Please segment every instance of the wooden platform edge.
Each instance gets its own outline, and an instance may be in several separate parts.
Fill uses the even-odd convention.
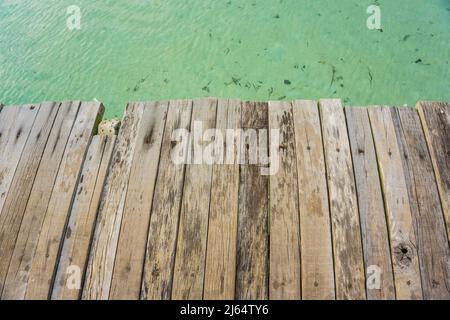
[[[118,137],[124,135],[124,132],[128,130],[126,128],[118,127],[116,133],[118,134],[112,136],[114,140],[111,148],[108,153],[106,170],[103,182],[95,182],[92,190],[91,198],[95,196],[94,194],[98,186],[99,190],[97,208],[95,209],[95,213],[90,211],[89,214],[95,215],[91,223],[90,239],[86,249],[86,260],[84,266],[81,269],[81,289],[80,290],[68,293],[66,297],[59,296],[61,294],[55,290],[58,290],[57,286],[58,274],[60,271],[58,269],[64,258],[63,247],[68,238],[66,238],[68,234],[70,239],[70,234],[74,235],[73,229],[68,229],[72,217],[72,211],[76,209],[75,204],[79,189],[82,189],[83,178],[82,175],[87,164],[90,147],[94,148],[93,143],[94,138],[97,137],[109,139],[108,134],[99,134],[99,124],[102,122],[105,109],[101,102],[80,102],[80,105],[84,103],[95,104],[99,106],[99,111],[91,131],[83,155],[82,155],[78,173],[76,175],[73,191],[68,191],[65,197],[65,202],[69,206],[63,205],[63,209],[68,209],[61,212],[61,218],[58,219],[62,235],[57,249],[53,249],[51,260],[47,267],[47,263],[43,264],[40,262],[37,270],[42,269],[42,273],[34,270],[36,280],[31,281],[31,277],[29,283],[41,282],[43,285],[36,284],[30,285],[40,300],[46,292],[48,293],[48,298],[64,299],[64,298],[77,299],[83,297],[85,299],[115,299],[122,295],[122,288],[125,293],[130,285],[125,277],[122,279],[122,284],[127,285],[120,289],[120,285],[116,285],[117,295],[112,294],[115,271],[122,276],[124,273],[120,272],[116,265],[117,263],[117,252],[119,252],[120,237],[124,228],[125,214],[128,193],[133,189],[130,186],[130,172],[132,172],[136,154],[139,151],[140,142],[138,135],[141,129],[143,135],[145,133],[146,137],[147,131],[145,130],[148,127],[145,125],[146,122],[141,119],[146,117],[137,117],[137,132],[133,139],[137,140],[131,143],[131,147],[129,143],[126,148],[135,150],[131,154],[132,163],[130,165],[128,176],[127,173],[122,173],[122,176],[127,176],[121,179],[127,179],[124,203],[119,205],[120,208],[108,217],[106,217],[107,220],[114,219],[114,229],[111,234],[110,225],[107,228],[102,228],[100,226],[102,224],[102,205],[105,205],[103,201],[110,200],[109,193],[108,178],[114,174],[115,153],[118,147],[114,145],[120,143]],[[424,286],[424,273],[430,272],[429,278],[434,280],[432,271],[422,270],[422,265],[426,262],[419,260],[424,257],[424,251],[418,253],[414,259],[418,259],[417,266],[421,272],[418,272],[419,280],[415,288],[410,290],[403,288],[404,285],[403,281],[405,275],[398,261],[398,255],[407,256],[406,254],[402,255],[403,249],[398,252],[397,240],[394,235],[397,233],[399,227],[404,226],[401,222],[400,226],[398,224],[397,219],[401,219],[400,216],[393,217],[391,211],[398,211],[392,209],[395,207],[394,200],[396,200],[393,195],[391,199],[388,194],[389,190],[386,190],[386,174],[388,165],[391,169],[393,166],[391,157],[394,157],[397,161],[396,164],[401,163],[401,167],[411,171],[416,167],[409,168],[409,161],[414,161],[410,159],[410,153],[408,152],[408,145],[412,151],[418,152],[416,157],[418,160],[422,159],[419,151],[417,151],[413,140],[410,141],[406,139],[410,136],[402,131],[399,133],[400,128],[403,130],[403,124],[407,124],[409,114],[404,115],[405,119],[402,118],[402,108],[397,106],[369,106],[360,108],[366,111],[360,111],[364,114],[360,116],[364,118],[365,124],[368,124],[367,132],[370,136],[367,137],[373,144],[375,163],[372,163],[374,166],[373,171],[377,171],[379,176],[373,175],[373,181],[378,181],[380,185],[381,199],[377,199],[378,211],[384,213],[385,222],[387,224],[381,227],[388,229],[386,230],[389,243],[385,259],[388,262],[386,264],[388,269],[391,268],[393,279],[389,279],[393,283],[385,289],[389,291],[387,297],[393,297],[394,299],[434,299],[431,293],[427,294],[427,291],[432,291]],[[332,117],[332,122],[329,118],[327,123],[329,124],[325,128],[323,123],[324,117],[322,113],[326,104],[334,105],[333,103],[338,103],[337,100],[317,100],[315,108],[319,117],[319,133],[322,135],[321,137],[324,154],[323,157],[324,164],[327,168],[326,185],[327,185],[327,200],[332,201],[328,184],[332,183],[329,180],[339,178],[338,173],[332,177],[328,176],[329,167],[331,167],[333,158],[350,159],[351,166],[353,170],[353,178],[352,181],[344,183],[346,186],[349,186],[352,199],[346,201],[355,202],[357,216],[345,217],[348,221],[345,224],[351,224],[350,221],[354,218],[358,218],[361,235],[358,235],[356,231],[355,234],[349,236],[345,236],[352,239],[360,239],[363,240],[360,244],[347,244],[346,249],[353,246],[358,247],[358,250],[353,250],[358,252],[356,266],[362,267],[361,271],[354,279],[345,279],[343,283],[335,283],[335,298],[339,299],[375,299],[379,297],[370,297],[366,281],[370,276],[367,274],[368,260],[366,257],[366,249],[364,239],[364,230],[361,230],[363,227],[363,220],[361,216],[360,187],[355,169],[357,163],[356,156],[360,150],[354,146],[359,146],[357,140],[352,140],[355,129],[352,132],[349,121],[354,121],[356,126],[356,120],[349,117],[352,107],[340,103],[340,107],[338,111],[333,109],[333,114],[327,116]],[[449,218],[450,195],[448,187],[450,173],[448,173],[448,168],[450,166],[448,157],[450,156],[448,149],[450,146],[442,145],[442,137],[445,145],[445,138],[450,135],[450,130],[445,131],[441,128],[450,129],[450,104],[446,102],[418,101],[415,108],[407,108],[418,112],[418,126],[415,129],[420,128],[422,130],[419,133],[424,136],[421,150],[425,150],[424,152],[429,154],[430,158],[426,161],[431,162],[431,170],[428,170],[428,176],[434,178],[437,189],[434,191],[434,197],[437,198],[441,205],[441,211],[443,215],[442,228],[441,229],[447,231],[445,234],[443,231],[444,238],[447,240],[447,245],[450,245],[450,219]],[[264,240],[260,242],[267,242],[266,250],[268,251],[267,256],[265,254],[262,260],[268,260],[263,262],[265,264],[265,269],[261,271],[263,288],[253,288],[255,292],[247,292],[247,289],[243,284],[242,287],[239,287],[239,277],[243,271],[239,269],[239,261],[235,261],[234,270],[230,269],[230,276],[229,288],[227,289],[228,294],[226,295],[231,297],[236,296],[236,299],[249,296],[251,300],[259,297],[274,299],[289,297],[297,299],[304,298],[303,283],[303,270],[302,269],[304,263],[301,250],[300,250],[299,264],[300,272],[298,275],[291,275],[297,280],[297,276],[299,278],[297,281],[292,282],[293,290],[272,287],[272,280],[277,278],[273,276],[278,274],[275,272],[280,271],[280,278],[285,279],[283,270],[277,270],[274,268],[277,264],[270,259],[273,259],[271,252],[275,252],[275,249],[270,250],[270,246],[278,243],[275,237],[270,238],[272,228],[273,230],[278,230],[275,223],[270,223],[270,220],[275,218],[275,215],[271,216],[270,214],[277,211],[273,208],[272,211],[270,207],[275,204],[273,203],[278,197],[271,197],[271,193],[276,195],[277,191],[274,189],[277,177],[270,177],[268,182],[272,179],[272,187],[270,183],[267,183],[267,217],[265,217],[268,220],[266,234],[261,235]],[[211,223],[211,201],[213,186],[214,186],[214,176],[217,168],[214,167],[208,168],[207,181],[209,182],[209,191],[208,201],[209,201],[208,215],[202,215],[200,218],[202,219],[201,230],[206,230],[206,232],[201,233],[201,241],[191,247],[195,248],[187,248],[198,253],[197,260],[204,261],[199,264],[195,261],[190,261],[183,256],[188,254],[185,253],[188,250],[185,247],[183,251],[184,253],[178,253],[178,248],[176,252],[177,258],[174,262],[175,278],[178,278],[179,283],[175,283],[174,286],[178,285],[176,292],[172,292],[169,295],[172,299],[191,298],[192,299],[204,299],[207,298],[206,289],[209,284],[207,280],[208,252],[212,247],[210,246],[210,233],[212,232],[212,223]],[[294,103],[299,100],[276,102],[274,105],[283,107],[278,111],[276,108],[271,108],[270,103],[263,102],[265,106],[264,115],[268,118],[264,121],[267,128],[276,127],[276,124],[281,120],[279,118],[284,111],[288,114],[289,120],[287,124],[284,125],[289,127],[288,129],[284,128],[289,133],[296,135],[296,128],[294,124],[296,118]],[[98,261],[104,263],[103,267],[99,264],[97,266],[90,265],[92,263],[92,252],[96,250],[96,234],[99,227],[102,234],[101,237],[116,237],[113,241],[115,244],[109,242],[99,246],[101,248],[107,248],[114,257],[112,258],[112,270],[105,270],[105,264],[107,268],[110,262],[109,260],[105,263],[105,260],[97,257]],[[421,238],[417,233],[417,229],[420,229],[414,219],[418,213],[415,213],[411,201],[419,202],[418,195],[416,195],[414,190],[413,195],[407,193],[410,191],[411,186],[406,182],[406,189],[402,188],[409,196],[409,210],[405,209],[403,215],[409,215],[406,211],[410,211],[409,213],[413,219],[410,221],[414,228],[410,233],[415,236],[411,241],[412,243],[417,245],[418,249],[414,249],[420,251],[420,241]],[[230,227],[233,232],[233,239],[229,242],[236,246],[234,254],[236,260],[239,260],[239,250],[241,250],[239,243],[242,237],[238,232],[241,227],[240,219],[242,207],[237,203],[237,212],[235,212],[237,225],[232,224]],[[395,133],[393,137],[384,139],[390,140],[386,147],[392,146],[398,150],[393,151],[389,148],[385,150],[379,148],[380,137],[376,138],[377,128],[380,129],[379,132],[385,132],[381,130],[381,124],[385,124],[386,121],[393,127],[388,129],[394,129]],[[88,270],[86,269],[97,267],[99,270],[94,270],[100,274],[97,277],[104,277],[106,275],[105,279],[102,280],[96,279],[97,282],[92,282],[90,286],[93,286],[90,289],[88,285],[87,293],[85,290],[88,281]],[[143,115],[157,112],[149,108],[153,104],[148,102],[140,102],[135,104],[139,106],[142,110],[140,110]],[[132,295],[142,299],[142,295],[139,294],[142,290],[140,286],[144,280],[144,271],[138,272],[139,275],[136,279],[140,277],[140,283],[135,284],[133,287],[137,292]],[[228,101],[227,99],[210,99],[217,102],[215,113],[214,113],[216,128],[218,125],[218,106],[221,102]],[[300,188],[298,175],[298,164],[296,159],[292,165],[296,172],[294,173],[295,184],[297,184],[297,188]],[[342,128],[345,127],[346,132],[342,131],[343,137],[334,137],[334,129],[337,126]],[[185,229],[177,230],[177,234],[184,231],[187,234],[194,232],[187,232],[197,230],[197,226],[184,226]],[[334,144],[329,141],[334,139],[326,139],[323,135],[331,137],[344,144],[338,143],[338,148],[335,150]],[[437,114],[442,113],[444,115],[441,118],[431,118],[431,114],[435,113],[433,108],[435,105],[438,111],[436,111]],[[299,147],[294,138],[294,146],[292,147],[297,158],[302,155],[297,154]],[[193,114],[196,102],[209,99],[181,100],[180,101],[193,101],[192,110],[190,110]],[[300,196],[295,193],[291,196],[294,197],[298,203],[292,203],[297,208],[293,212],[300,210],[297,196]],[[338,208],[334,208],[332,204],[327,211],[335,210],[330,213],[331,216],[334,211],[335,215],[342,210]],[[48,268],[53,268],[54,270],[50,282],[44,281],[50,273]],[[183,247],[183,238],[177,237],[176,241],[177,247]],[[334,272],[340,271],[336,266],[332,265],[335,270],[333,270],[333,277],[341,276],[341,280],[345,278],[343,275],[336,275]],[[447,285],[450,284],[446,274],[439,279]],[[196,278],[193,283],[187,284],[186,279],[190,278],[194,274]],[[234,182],[237,182],[238,191],[243,187],[240,184],[241,182],[235,181],[238,177],[235,177],[236,173],[233,175]],[[298,222],[294,221],[294,228],[298,228],[302,226],[301,218]],[[150,202],[149,207],[151,208],[147,214],[153,214],[154,203]],[[165,125],[162,125],[161,131],[161,140],[164,138],[163,134],[166,130]],[[286,159],[283,158],[282,165],[285,165],[282,169],[289,169],[291,167],[286,165]],[[61,270],[65,277],[70,276],[65,267]],[[336,221],[334,222],[336,225],[333,225],[332,232],[336,232],[336,229],[340,228]],[[0,103],[0,113],[5,111],[5,108],[9,108]],[[158,163],[154,179],[158,177],[160,168]],[[437,128],[435,121],[436,119],[443,121],[439,123],[442,127]],[[139,267],[145,268],[145,261],[139,261]],[[142,237],[145,241],[139,241],[147,243],[147,238],[150,230],[150,225],[147,232],[147,237]],[[344,238],[344,237],[332,237],[332,246],[335,245],[336,238]],[[56,209],[62,206],[59,204],[59,201],[54,201]],[[65,278],[66,282],[62,282],[58,286],[67,286],[67,279]],[[242,168],[237,169],[237,175],[242,175]],[[448,248],[445,248],[445,257],[450,258],[448,253]],[[0,283],[0,296],[5,283]],[[282,212],[284,217],[287,211],[284,211],[286,208],[277,208],[284,212]],[[251,113],[249,110],[241,110],[242,114]],[[258,127],[259,123],[252,123],[250,127]],[[58,239],[59,231],[51,231],[51,234],[56,234]],[[246,102],[242,100],[242,107],[244,107],[245,103],[253,104],[253,102]],[[166,108],[168,113],[170,103],[172,103],[172,100],[166,104],[168,105]],[[43,259],[46,261],[45,255],[36,258],[42,260]],[[33,292],[25,298],[34,298]],[[401,170],[403,176],[406,179],[407,173]],[[363,153],[360,156],[362,158],[366,157],[364,148]],[[156,191],[152,189],[150,192],[154,197]],[[53,229],[53,224],[48,222],[46,224],[48,229],[51,224]],[[419,169],[424,169],[420,165],[416,171],[423,172]],[[276,233],[280,236],[285,236],[285,234],[281,232]],[[161,156],[160,153],[163,151],[160,150],[157,152],[158,158]],[[336,260],[336,248],[333,251],[335,256],[333,261]],[[242,194],[237,194],[240,203]],[[450,264],[439,264],[439,266],[450,266]],[[162,141],[159,141],[160,149],[162,149]],[[213,288],[215,291],[214,294],[222,293]],[[144,253],[144,259],[148,258],[147,253]],[[155,102],[155,104],[164,104],[165,102]],[[341,121],[337,121],[337,125],[333,120],[335,118]],[[196,119],[189,119],[190,124]],[[425,238],[427,234],[425,231],[422,236]],[[126,114],[124,114],[122,122],[126,118]],[[240,120],[245,118],[244,115],[241,115]],[[347,143],[349,148],[348,153],[346,149]],[[187,187],[182,183],[183,190]],[[348,259],[348,257],[339,258],[344,260]],[[333,194],[337,192],[336,190],[331,190]],[[71,200],[69,201],[69,193],[71,193]],[[277,258],[282,252],[277,252]],[[50,130],[51,131],[56,129],[52,126]],[[146,224],[150,224],[150,222],[146,221],[143,222]],[[69,261],[72,266],[73,264],[70,258]],[[17,126],[17,124],[12,124],[12,127]],[[62,217],[65,214],[67,216],[65,219]],[[154,219],[153,216],[146,220]],[[281,264],[285,259],[280,259]],[[270,268],[271,261],[274,265]],[[423,295],[422,297],[419,293],[420,290]],[[381,158],[385,157],[384,163]],[[444,241],[442,236],[439,240]],[[415,171],[412,171],[414,173],[411,177],[414,177]],[[303,239],[299,241],[300,246]],[[43,243],[40,246],[41,247],[46,245]],[[254,283],[248,285],[253,287]],[[39,233],[44,229],[40,228]],[[148,126],[153,130],[153,126]],[[330,128],[330,132],[325,131]],[[288,268],[288,266],[283,266],[283,268]],[[41,275],[46,275],[43,279]],[[183,169],[183,178],[185,174]],[[184,217],[185,222],[188,219]],[[168,121],[165,119],[164,124]],[[345,153],[345,157],[341,155]],[[43,250],[39,250],[41,254]],[[242,251],[240,258],[242,259]],[[127,268],[125,263],[125,271]],[[54,102],[57,105],[59,102]],[[399,153],[399,158],[396,153]],[[279,197],[282,200],[286,199]],[[184,214],[190,217],[191,215]],[[5,228],[1,225],[0,228]],[[434,132],[436,129],[438,133]],[[130,134],[126,132],[125,135]],[[112,221],[106,223],[110,224]],[[99,287],[96,286],[100,283]],[[338,112],[338,115],[334,114]],[[290,128],[292,124],[293,128]],[[184,196],[183,192],[182,200]],[[203,194],[199,193],[203,197]],[[49,237],[55,239],[55,237]],[[194,270],[200,268],[200,270]],[[176,292],[182,292],[181,294]],[[330,144],[327,146],[326,143]],[[287,256],[290,257],[289,253]],[[296,267],[297,263],[294,264]],[[183,207],[180,208],[181,211]],[[211,256],[209,259],[211,261]],[[270,274],[273,273],[271,277]],[[241,281],[244,282],[242,278]],[[424,106],[426,104],[426,108]]]

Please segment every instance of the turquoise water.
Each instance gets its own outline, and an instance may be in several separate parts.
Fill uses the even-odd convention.
[[[88,100],[95,98],[105,103],[108,118],[121,116],[127,101],[202,97],[209,96],[265,100],[331,97],[341,97],[346,103],[355,105],[378,104],[414,105],[418,99],[450,100],[450,0],[340,0],[162,0],[94,1],[0,0],[0,101],[8,105],[49,100],[81,99]],[[374,3],[380,4],[382,31],[366,28],[367,7]],[[74,3],[81,8],[81,30],[68,31],[66,8]]]

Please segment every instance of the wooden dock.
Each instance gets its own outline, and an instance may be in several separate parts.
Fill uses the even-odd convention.
[[[78,101],[2,107],[0,114],[0,294],[2,299],[252,299],[450,299],[450,103],[420,102],[415,109],[379,106],[363,107],[343,107],[340,100],[277,102],[243,102],[236,100],[199,99],[128,104],[118,136],[98,136],[96,130],[103,111],[101,103]],[[178,129],[192,130],[200,120],[202,133],[214,127],[225,135],[226,129],[244,129],[267,134],[258,136],[259,142],[271,146],[272,139],[267,133],[278,129],[280,134],[278,168],[274,175],[261,174],[266,164],[250,162],[252,146],[249,139],[235,140],[247,156],[245,162],[228,164],[199,162],[176,164],[172,158],[177,144],[172,135]],[[272,151],[258,154],[262,160],[273,155]]]

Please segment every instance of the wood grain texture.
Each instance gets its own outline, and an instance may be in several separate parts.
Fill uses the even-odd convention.
[[[2,209],[15,172],[27,140],[31,131],[39,109],[39,105],[28,105],[26,106],[11,106],[1,109],[0,116],[0,214]]]
[[[279,130],[279,147],[276,151],[279,155],[278,171],[269,177],[270,195],[270,245],[269,250],[270,254],[269,297],[275,300],[301,300],[300,247],[300,232],[298,194],[291,190],[298,190],[297,181],[297,169],[295,135],[292,107],[290,102],[269,102],[268,112],[269,122],[269,130]],[[271,133],[268,140],[272,139]]]
[[[419,102],[417,109],[381,107],[342,107],[340,100],[278,102],[262,103],[207,98],[198,100],[181,100],[129,104],[118,137],[93,136],[103,109],[100,103],[65,102],[61,103],[47,102],[37,105],[0,107],[0,299],[193,299],[243,300],[290,299],[450,300],[450,207],[450,104],[441,102]],[[278,145],[271,129],[280,129],[280,140]],[[377,275],[381,275],[380,287],[376,289]],[[267,177],[268,168],[276,169]]]
[[[220,146],[225,152],[221,154],[223,159],[231,159],[230,153],[233,159],[233,163],[214,164],[213,172],[209,221],[204,293],[204,299],[211,300],[234,300],[235,292],[236,265],[237,226],[238,214],[239,178],[239,168],[238,159],[240,144],[240,135],[227,137],[226,129],[240,130],[241,126],[241,102],[234,100],[219,100],[218,104],[216,126],[225,139]],[[231,144],[233,149],[227,150]]]
[[[144,105],[141,103],[130,103],[127,107],[122,125],[118,135],[111,162],[107,178],[101,198],[97,222],[87,267],[85,281],[82,295],[82,299],[108,299],[109,295],[117,244],[125,201],[134,152],[136,146],[137,134],[144,110]]]
[[[385,206],[390,236],[390,241],[392,261],[397,299],[403,300],[418,299],[422,299],[422,290],[417,252],[417,243],[413,225],[411,208],[409,202],[408,191],[404,174],[402,160],[403,155],[401,153],[397,142],[395,129],[391,114],[391,109],[388,107],[370,107],[368,110],[376,152],[378,163],[382,189],[384,196]]]
[[[450,104],[443,102],[419,102],[417,106],[430,153],[435,174],[445,219],[447,228],[447,233],[450,241],[450,142]]]
[[[179,219],[185,172],[185,163],[175,164],[172,159],[176,142],[171,135],[177,130],[190,130],[192,107],[192,101],[188,100],[170,101],[161,150],[160,164],[151,213],[144,268],[141,295],[141,299],[156,300],[160,299],[167,300],[171,298],[173,275]],[[181,145],[184,141],[178,141]]]
[[[36,174],[52,127],[60,105],[59,103],[47,102],[40,105],[39,110],[27,141],[23,150],[21,158],[17,167],[0,215],[0,257],[0,292],[3,288],[19,231],[28,200],[30,195]]]
[[[293,101],[293,109],[295,132],[298,184],[298,191],[300,218],[301,250],[301,269],[302,299],[309,300],[335,300],[334,266],[333,261],[332,238],[327,186],[320,119],[317,101]]]
[[[92,238],[99,205],[101,192],[106,178],[107,170],[109,166],[114,145],[116,140],[116,136],[109,137],[103,136],[94,136],[90,144],[81,174],[70,215],[68,225],[65,231],[64,241],[59,260],[58,267],[52,292],[51,299],[56,300],[76,300],[80,298],[81,292],[81,286],[88,257],[88,252]],[[80,284],[73,277],[77,276],[76,272],[74,268],[79,268]]]
[[[127,194],[123,215],[111,286],[110,299],[139,299],[141,287],[143,269],[150,217],[150,213],[160,157],[161,145],[168,108],[168,102],[158,102],[145,105],[143,117],[141,121],[137,137],[135,152],[129,178]]]
[[[322,124],[324,147],[328,184],[329,199],[332,224],[335,269],[336,295],[337,299],[366,299],[365,280],[365,275],[358,208],[352,160],[344,113],[340,100],[319,100],[320,112]]]
[[[269,244],[268,213],[268,182],[268,176],[261,176],[261,168],[257,165],[250,165],[248,151],[250,148],[248,139],[244,135],[240,141],[245,151],[245,164],[241,165],[240,170],[239,202],[238,225],[238,241],[237,258],[236,281],[236,291],[235,298],[239,300],[263,300],[269,298],[268,278],[269,276],[269,258],[268,248]],[[268,103],[260,103],[244,102],[242,108],[242,126],[244,130],[249,129],[268,129]],[[263,155],[268,156],[267,152]]]
[[[9,268],[2,297],[4,299],[24,299],[28,286],[31,267],[36,253],[39,237],[53,190],[59,167],[63,157],[70,134],[80,106],[80,101],[76,102],[67,102],[61,104],[45,148],[25,210]]]
[[[203,162],[202,164],[197,164],[189,165],[186,169],[180,217],[180,226],[178,236],[174,273],[172,295],[172,299],[179,300],[179,299],[198,300],[203,298],[203,291],[206,251],[212,174],[212,165]],[[201,122],[202,128],[202,135],[208,128],[215,128],[216,115],[217,109],[217,100],[212,99],[194,100],[191,124],[192,129],[197,121]],[[195,144],[201,145],[203,150],[210,142],[208,141],[198,140],[194,132],[192,141],[194,150],[193,159],[197,157],[195,153],[196,148]]]
[[[85,158],[88,145],[92,138],[98,119],[102,116],[104,109],[103,105],[97,102],[82,102],[69,137],[65,151],[61,162],[40,234],[35,254],[29,276],[29,282],[26,294],[26,299],[48,299],[51,293],[53,281],[56,270],[58,257],[65,228],[67,224],[68,218],[74,195],[79,178],[82,165]]]
[[[417,110],[409,108],[392,109],[393,117],[401,153],[404,153],[403,165],[413,216],[413,222],[415,227],[423,293],[425,299],[437,299],[450,300],[450,255],[445,223],[437,186],[432,164],[419,116]]]
[[[353,160],[353,165],[354,169],[359,207],[366,273],[366,279],[373,278],[374,282],[379,273],[380,277],[379,288],[376,282],[367,283],[367,298],[370,300],[391,300],[395,299],[395,291],[387,225],[381,188],[377,162],[368,113],[366,108],[356,107],[347,107],[345,110]]]

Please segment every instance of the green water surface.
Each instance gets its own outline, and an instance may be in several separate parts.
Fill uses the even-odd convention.
[[[48,100],[97,99],[104,102],[107,108],[106,117],[121,117],[127,101],[190,98],[208,96],[266,100],[332,97],[342,98],[346,103],[356,105],[379,104],[414,105],[419,99],[450,100],[450,0],[222,0],[101,0],[51,0],[0,0],[0,101],[6,104],[18,104]],[[368,5],[380,4],[382,30],[369,30],[366,25]],[[81,10],[81,30],[70,31],[66,26],[67,8],[76,4]]]

